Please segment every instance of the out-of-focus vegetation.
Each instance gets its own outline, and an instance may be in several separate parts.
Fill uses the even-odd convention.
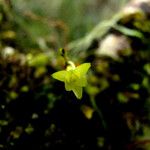
[[[113,10],[118,9],[118,2],[114,1],[102,1],[82,0],[84,1],[56,0],[47,1],[41,0],[37,1],[27,0],[29,1],[19,0],[5,1],[0,0],[0,149],[4,150],[29,149],[43,150],[54,149],[71,149],[96,150],[100,149],[105,150],[138,150],[140,149],[149,150],[150,144],[150,50],[150,0],[137,0],[130,3],[113,18],[111,13],[118,13]],[[78,66],[81,62],[90,62],[92,66],[88,75],[88,85],[83,92],[83,99],[77,100],[73,93],[65,91],[63,83],[59,82],[51,78],[51,74],[57,71],[64,69],[65,63],[57,50],[63,46],[67,48],[67,52]],[[108,18],[111,20],[103,22],[103,18]],[[122,6],[127,1],[119,1]],[[101,25],[93,27],[101,20]],[[69,44],[74,39],[78,40]]]
[[[86,34],[89,31],[99,22],[105,19],[108,19],[113,16],[114,13],[122,7],[125,2],[127,2],[127,0],[122,0],[118,2],[113,0],[107,0],[104,2],[101,0],[78,0],[74,1],[66,0],[49,0],[51,1],[43,0],[38,0],[38,4],[37,2],[35,6],[35,0],[27,0],[29,1],[21,0],[12,0],[13,7],[13,11],[14,9],[17,16],[13,18],[18,22],[26,29],[23,29],[27,32],[28,36],[31,36],[38,44],[43,42],[39,41],[44,38],[44,41],[51,43],[50,46],[55,46],[58,48],[59,46],[63,46],[67,43],[73,40],[80,38]]]

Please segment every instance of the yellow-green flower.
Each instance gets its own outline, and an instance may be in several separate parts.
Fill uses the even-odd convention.
[[[79,66],[75,67],[75,65],[71,62],[69,63],[72,64],[68,66],[66,70],[60,71],[57,72],[52,74],[52,77],[56,79],[65,83],[65,87],[66,91],[70,91],[72,90],[77,98],[80,99],[82,98],[82,87],[85,87],[87,83],[86,74],[91,65],[90,63],[86,63],[82,64]]]

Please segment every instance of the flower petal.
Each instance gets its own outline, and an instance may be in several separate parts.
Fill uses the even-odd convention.
[[[74,86],[86,87],[85,86],[87,85],[87,81],[86,76],[83,76],[79,78],[74,82]]]
[[[74,93],[77,98],[80,99],[82,98],[82,87],[77,86],[79,87],[74,87],[73,90]]]
[[[65,81],[68,76],[68,71],[59,71],[54,73],[53,72],[52,77],[60,81],[65,82]]]
[[[65,87],[66,91],[70,91],[74,88],[72,88],[72,84],[69,82],[65,82]]]
[[[91,66],[91,64],[89,63],[85,63],[83,64],[82,64],[77,67],[76,66],[75,72],[79,73],[80,76],[82,76],[86,74],[88,70]]]

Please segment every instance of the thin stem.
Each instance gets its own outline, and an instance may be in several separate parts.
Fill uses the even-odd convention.
[[[67,51],[63,48],[60,48],[60,51],[61,55],[64,59],[65,63],[65,67],[69,66],[68,65],[68,64],[71,65],[67,62],[69,62],[66,52]]]
[[[92,105],[95,110],[98,114],[98,116],[99,116],[102,123],[102,125],[105,131],[107,126],[101,111],[97,106],[96,102],[95,101],[94,96],[91,96],[90,99]]]
[[[73,70],[74,69],[76,68],[74,63],[72,61],[68,61],[67,64],[71,66]]]

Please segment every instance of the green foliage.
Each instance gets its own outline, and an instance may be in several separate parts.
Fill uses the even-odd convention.
[[[33,14],[27,15],[19,14],[17,17],[17,11],[9,8],[4,2],[0,1],[0,95],[0,149],[4,150],[29,149],[43,150],[54,149],[80,149],[85,150],[98,149],[113,150],[140,149],[149,150],[150,118],[150,62],[150,46],[149,42],[150,36],[148,10],[144,11],[149,5],[140,8],[144,15],[140,15],[140,18],[133,14],[127,15],[121,19],[120,17],[110,22],[104,22],[103,27],[97,26],[95,31],[88,35],[84,41],[84,47],[81,40],[78,45],[74,45],[85,51],[79,55],[75,47],[72,58],[82,65],[75,67],[72,62],[64,71],[65,63],[55,50],[67,39],[62,34],[62,22],[50,22],[44,18],[38,18],[42,13],[34,16]],[[127,54],[121,46],[125,43],[121,44],[119,52],[112,45],[110,50],[114,50],[118,57],[115,59],[109,55],[97,55],[96,51],[99,47],[103,38],[109,34],[122,35],[126,37],[131,51]],[[83,35],[85,33],[79,33],[75,30],[70,32],[78,34],[70,38],[69,40]],[[74,20],[74,30],[77,24],[78,14]],[[71,90],[75,93],[76,97],[70,92],[65,92],[63,82],[67,91]],[[49,76],[52,75],[56,79],[62,82],[58,82]],[[119,30],[112,25],[119,25]],[[82,101],[77,101],[76,98],[82,98]],[[82,29],[78,31],[87,31],[87,29]],[[69,3],[77,3],[69,0]],[[73,4],[69,10],[72,11]],[[135,8],[141,5],[134,5]],[[69,48],[68,53],[72,53]],[[86,74],[90,68],[88,76]],[[87,79],[89,84],[86,86]],[[57,25],[58,28],[51,25]],[[97,44],[93,42],[94,38]],[[85,90],[81,91],[84,86]]]

